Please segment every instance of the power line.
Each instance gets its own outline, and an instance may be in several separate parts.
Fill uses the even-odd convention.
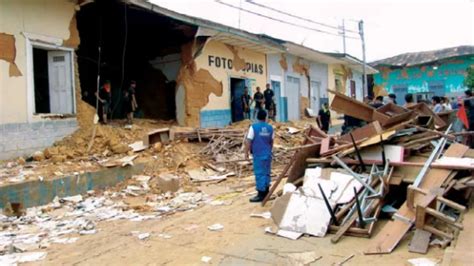
[[[244,0],[247,2],[253,5],[255,5],[284,15],[298,19],[304,21],[312,23],[325,27],[338,30],[341,28],[313,20],[299,16],[289,13],[285,12],[275,8],[269,6],[254,2],[253,0]],[[349,30],[345,29],[347,30],[344,31],[358,34],[358,32],[357,31]]]
[[[215,0],[217,3],[242,11],[261,17],[272,20],[282,23],[297,27],[303,28],[309,30],[315,31],[317,32],[326,34],[340,37],[341,35],[342,34],[336,33],[334,33],[310,27],[295,23],[290,22],[283,20],[275,18],[256,12],[243,8],[226,3],[219,0]],[[346,38],[354,39],[358,39],[359,38],[346,36]]]

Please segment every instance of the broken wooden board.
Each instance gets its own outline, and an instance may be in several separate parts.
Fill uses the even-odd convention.
[[[318,155],[320,150],[320,143],[319,145],[315,145],[310,147],[303,148],[296,152],[294,156],[294,161],[292,166],[288,174],[288,177],[287,182],[291,183],[304,175],[306,168],[306,159],[310,157],[313,157]]]
[[[354,130],[350,132],[353,136],[355,141],[361,140],[365,138],[368,138],[380,135],[383,131],[382,127],[378,121],[374,121],[374,122],[368,124],[362,127],[354,129]],[[351,139],[350,134],[346,134],[342,136],[339,139],[352,143]]]
[[[412,239],[409,245],[409,252],[416,253],[425,254],[427,253],[430,241],[431,233],[422,229],[416,229],[416,230]]]
[[[367,255],[374,254],[386,254],[391,253],[412,226],[415,220],[415,212],[409,208],[405,202],[400,208],[396,214],[399,217],[403,217],[403,219],[397,219],[388,222],[375,237],[370,241],[369,246],[363,253]],[[430,169],[420,184],[420,188],[429,191],[433,188],[440,187],[453,171],[440,169]],[[465,153],[470,149],[467,146],[455,143],[448,148],[444,154],[444,156],[453,157],[463,157]],[[417,194],[416,193],[414,201],[417,202],[421,201],[426,196]]]
[[[379,108],[374,112],[373,119],[374,120],[378,121],[384,127],[388,127],[406,120],[411,116],[413,111],[405,109],[405,108],[398,106],[392,103],[389,103]]]
[[[167,142],[170,140],[170,129],[168,128],[160,128],[162,129],[158,129],[148,132],[145,136],[143,140],[143,144],[147,146],[151,145],[158,142],[166,143]]]
[[[376,109],[362,102],[356,100],[343,94],[336,91],[330,90],[328,88],[328,92],[334,94],[334,97],[331,103],[331,109],[339,113],[345,114],[365,121],[369,122],[373,121],[373,114]]]
[[[386,140],[388,139],[396,133],[396,130],[389,130],[391,131],[387,131],[380,135],[372,137],[368,139],[357,145],[359,149],[373,145],[381,142],[381,138],[382,140]],[[351,149],[344,150],[340,155],[341,158],[344,157],[344,156],[352,153],[356,151],[355,150],[354,148],[349,148]]]
[[[419,114],[417,115],[429,116],[433,117],[436,127],[441,128],[446,126],[446,124],[443,119],[442,119],[429,108],[429,106],[424,103],[417,103],[407,108],[414,111],[414,113]]]

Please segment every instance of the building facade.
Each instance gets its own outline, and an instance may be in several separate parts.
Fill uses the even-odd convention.
[[[83,122],[92,123],[94,108],[96,102],[95,91],[106,81],[110,81],[112,98],[110,119],[122,118],[123,91],[133,79],[137,84],[137,99],[141,117],[156,119],[175,120],[181,126],[204,127],[222,127],[244,119],[241,98],[246,88],[252,97],[258,86],[263,91],[268,82],[275,92],[277,121],[299,120],[307,107],[316,111],[330,98],[327,89],[341,90],[361,98],[357,68],[361,66],[360,62],[352,63],[338,55],[322,53],[303,46],[262,35],[255,34],[202,19],[181,14],[162,8],[144,0],[100,1],[85,1],[55,0],[47,1],[25,0],[21,1],[0,1],[0,160],[26,155],[45,148],[75,131]]]
[[[48,6],[41,1],[27,0],[29,1],[0,1],[0,16],[0,160],[19,155],[27,154],[51,145],[56,141],[71,133],[77,128],[76,109],[74,49],[79,45],[75,21],[75,5],[73,1],[58,0],[48,1]]]
[[[404,95],[408,93],[414,94],[415,101],[426,100],[431,100],[432,95],[454,97],[462,95],[467,88],[463,84],[466,73],[466,69],[474,65],[474,46],[462,46],[460,47],[449,48],[435,51],[405,54],[382,60],[377,61],[371,64],[380,71],[373,76],[374,84],[374,90],[381,88],[385,89],[389,93],[394,93],[397,97],[398,102],[401,104],[405,103],[404,99]]]

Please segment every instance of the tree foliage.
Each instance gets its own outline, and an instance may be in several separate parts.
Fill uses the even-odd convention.
[[[473,90],[474,90],[474,66],[472,66],[467,68],[467,76],[465,77],[464,84],[468,89]]]

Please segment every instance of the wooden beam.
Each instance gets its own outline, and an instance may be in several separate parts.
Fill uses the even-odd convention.
[[[328,88],[328,92],[334,94],[334,97],[331,103],[331,109],[339,113],[345,114],[365,121],[369,122],[373,121],[373,115],[375,108],[354,99],[336,91],[330,90]]]

